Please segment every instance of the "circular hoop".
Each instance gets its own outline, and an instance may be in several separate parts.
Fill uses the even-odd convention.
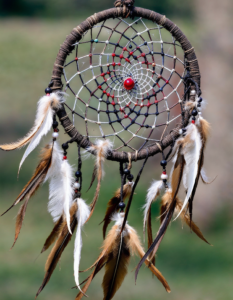
[[[82,35],[98,23],[107,19],[120,17],[125,18],[130,15],[134,17],[141,17],[152,21],[162,26],[171,33],[174,38],[179,42],[184,52],[190,78],[192,79],[192,83],[189,83],[190,87],[189,97],[190,101],[195,101],[195,94],[200,95],[200,74],[198,62],[194,49],[191,44],[181,30],[171,21],[163,15],[147,9],[135,7],[131,10],[126,6],[108,9],[95,14],[89,17],[79,25],[73,29],[61,46],[54,65],[51,86],[52,90],[57,91],[61,91],[63,87],[61,77],[63,73],[64,64],[67,57],[74,49],[73,45],[82,39]],[[161,140],[159,144],[152,145],[137,152],[130,152],[132,161],[144,159],[148,156],[152,156],[163,150],[173,143],[179,136],[179,129],[187,125],[191,114],[185,110],[183,117],[183,123],[178,125],[166,136]],[[83,148],[91,147],[92,143],[88,138],[79,133],[72,123],[67,114],[64,106],[63,105],[57,113],[62,125],[70,137]],[[128,153],[113,150],[108,152],[107,159],[109,160],[121,162],[128,162]],[[191,91],[196,91],[191,93]]]

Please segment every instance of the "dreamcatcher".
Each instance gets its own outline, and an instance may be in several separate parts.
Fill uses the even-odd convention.
[[[201,105],[200,74],[197,59],[193,47],[178,27],[164,16],[149,10],[133,6],[134,0],[116,1],[114,8],[94,14],[72,30],[61,47],[54,65],[52,79],[45,91],[46,95],[39,100],[34,127],[24,138],[14,143],[0,146],[4,151],[13,150],[28,145],[19,167],[40,142],[41,138],[53,127],[52,141],[42,149],[41,159],[32,177],[9,209],[24,201],[19,211],[16,222],[15,243],[20,231],[29,199],[45,181],[49,181],[49,198],[48,209],[54,220],[54,228],[45,242],[42,252],[55,243],[46,263],[46,274],[37,295],[41,292],[49,280],[65,248],[76,230],[74,257],[74,272],[76,284],[80,291],[75,299],[81,299],[86,293],[91,282],[100,270],[105,267],[103,282],[104,299],[111,299],[123,282],[131,255],[137,254],[141,259],[136,269],[135,279],[143,262],[170,293],[170,286],[155,265],[155,255],[174,214],[179,217],[203,240],[207,242],[199,229],[192,220],[193,201],[200,175],[205,183],[207,180],[203,171],[204,151],[210,125],[201,116]],[[93,214],[99,194],[104,171],[105,159],[119,162],[119,188],[108,202],[103,222],[103,232],[104,240],[102,250],[98,258],[88,270],[92,269],[92,273],[83,283],[79,283],[79,267],[82,244],[81,232],[84,225]],[[145,253],[136,231],[128,224],[127,219],[135,190],[148,158],[160,152],[162,159],[160,164],[162,168],[161,180],[154,181],[148,190],[144,211],[143,228],[148,238],[148,249]],[[95,156],[95,162],[91,185],[97,178],[97,185],[93,201],[89,205],[81,198],[82,180],[82,147],[86,152]],[[160,220],[161,224],[154,239],[152,234],[151,207],[158,197],[161,197]],[[74,171],[68,161],[68,150],[72,142],[78,145],[78,168]],[[60,146],[57,140],[59,131],[57,117],[71,139]],[[135,181],[131,171],[134,161],[144,161]],[[177,197],[182,182],[186,193],[183,202]],[[169,181],[166,169],[169,160],[172,164]],[[107,228],[112,221],[116,222],[106,236]]]

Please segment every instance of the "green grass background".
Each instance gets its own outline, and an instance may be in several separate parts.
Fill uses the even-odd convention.
[[[206,244],[200,240],[177,220],[171,224],[158,252],[157,261],[157,266],[166,278],[170,285],[172,293],[168,295],[157,279],[152,277],[148,269],[143,267],[140,271],[136,286],[134,282],[134,269],[138,262],[139,258],[133,258],[130,263],[129,272],[121,288],[117,293],[114,299],[139,300],[143,299],[172,300],[209,300],[232,299],[232,289],[233,269],[232,264],[233,242],[232,233],[233,225],[230,212],[227,208],[213,215],[211,224],[202,224],[204,235],[213,247]],[[71,20],[49,21],[14,19],[0,20],[0,143],[13,141],[22,136],[28,131],[34,120],[37,100],[42,96],[49,81],[53,65],[59,46],[72,28],[78,24],[80,20]],[[15,217],[19,208],[16,207],[0,219],[0,299],[7,300],[26,300],[33,299],[42,281],[44,274],[44,266],[48,252],[39,255],[45,240],[53,226],[51,218],[47,212],[48,186],[44,185],[30,201],[23,226],[18,240],[13,250],[9,250],[13,242]],[[107,202],[119,185],[119,178],[116,165],[111,162],[107,162],[105,167],[107,175],[103,182],[100,197],[94,215],[88,223],[83,234],[83,246],[81,269],[85,269],[93,263],[98,255],[102,240],[102,231],[100,223],[103,218]],[[38,149],[29,156],[22,169],[18,181],[17,176],[18,165],[24,150],[10,152],[0,152],[0,211],[4,212],[12,203],[31,175],[37,163]],[[73,276],[73,245],[74,239],[72,239],[50,281],[38,298],[42,300],[51,300],[74,299],[77,291],[70,288],[75,286]],[[157,166],[160,158],[151,158],[137,189],[129,216],[130,225],[134,226],[142,238],[142,213],[141,208],[144,202],[146,191],[152,179],[158,178],[160,170]],[[84,162],[84,179],[83,198],[90,202],[93,196],[94,188],[86,194],[93,166],[93,159]],[[88,291],[90,299],[102,299],[101,281],[103,276],[102,271],[93,281]],[[153,205],[154,234],[160,224],[156,218],[159,212],[159,202]],[[76,150],[74,145],[69,153],[69,159],[72,164],[77,164]],[[191,34],[191,26],[179,23],[187,34]],[[138,161],[133,172],[136,176],[136,170],[141,166]],[[50,135],[42,141],[43,145],[50,139]],[[62,141],[66,139],[61,131],[60,136]],[[87,275],[81,274],[82,279]]]

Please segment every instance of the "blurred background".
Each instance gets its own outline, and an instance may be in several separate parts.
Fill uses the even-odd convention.
[[[218,178],[210,185],[199,184],[194,204],[194,220],[202,230],[206,238],[214,247],[209,246],[200,240],[177,220],[171,224],[158,252],[157,266],[169,283],[173,293],[168,295],[160,284],[145,267],[141,269],[136,286],[134,282],[134,270],[139,258],[132,259],[127,277],[114,299],[140,300],[144,299],[183,300],[232,299],[233,259],[233,222],[232,218],[233,210],[233,158],[233,107],[232,103],[233,65],[233,0],[165,0],[161,1],[143,0],[136,0],[136,5],[151,9],[165,15],[180,27],[187,36],[196,50],[202,76],[202,91],[207,103],[202,115],[211,123],[212,128],[205,155],[205,169],[210,179]],[[54,61],[60,45],[70,31],[88,16],[97,11],[113,6],[113,1],[77,0],[49,0],[0,0],[0,7],[0,143],[15,141],[27,133],[33,122],[37,103],[50,79]],[[0,219],[0,280],[1,300],[25,299],[33,299],[42,281],[44,274],[44,266],[48,253],[39,254],[44,242],[52,227],[52,221],[47,211],[48,186],[44,185],[30,201],[23,226],[18,240],[13,250],[9,251],[14,239],[14,225],[18,207],[13,209]],[[106,170],[107,176],[103,182],[100,197],[94,215],[85,227],[81,269],[85,269],[94,262],[98,255],[102,240],[102,229],[98,224],[102,221],[107,203],[118,186],[115,163],[106,162]],[[0,168],[1,212],[5,211],[13,202],[31,175],[37,163],[38,149],[27,158],[17,181],[18,165],[24,150],[6,153],[0,151]],[[50,300],[74,299],[78,291],[71,289],[74,285],[73,272],[73,239],[66,250],[49,283],[41,294],[39,299]],[[129,216],[130,224],[135,227],[142,237],[142,213],[141,208],[144,202],[146,191],[152,180],[158,178],[160,171],[159,165],[160,157],[150,159],[139,184]],[[94,187],[86,194],[94,162],[90,160],[84,162],[84,181],[83,198],[90,202],[94,192]],[[102,272],[93,281],[88,291],[90,299],[102,299]],[[153,205],[152,213],[155,233],[158,227],[159,202]],[[73,164],[77,163],[75,146],[68,155]],[[134,175],[141,164],[138,162],[133,171]],[[61,140],[65,139],[61,130]],[[44,140],[45,144],[49,137]]]

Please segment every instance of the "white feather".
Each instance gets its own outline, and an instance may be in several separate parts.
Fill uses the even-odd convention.
[[[148,190],[146,199],[146,203],[143,207],[144,213],[143,228],[144,233],[145,231],[147,220],[148,214],[151,204],[161,192],[162,189],[164,185],[162,180],[158,181],[153,181],[151,185]]]
[[[192,192],[195,182],[198,170],[198,165],[202,144],[200,134],[197,128],[194,124],[191,124],[187,126],[187,132],[186,137],[190,139],[190,142],[185,145],[182,149],[182,154],[184,155],[185,163],[183,177],[184,175],[184,185],[187,186],[187,190],[186,197],[183,204],[182,208],[176,218],[177,219],[187,204]]]
[[[59,95],[55,93],[52,93],[48,96],[44,96],[38,101],[38,105],[37,110],[34,126],[28,134],[28,136],[32,136],[32,137],[28,146],[21,160],[19,167],[18,174],[23,163],[26,158],[36,147],[39,143],[42,137],[48,133],[48,132],[51,128],[53,120],[54,111],[53,107],[57,108],[58,109],[63,101],[63,100]]]
[[[74,272],[75,280],[77,287],[81,290],[79,286],[79,268],[81,256],[82,242],[81,230],[83,226],[88,218],[90,213],[90,208],[85,202],[83,199],[79,198],[78,200],[77,198],[78,209],[76,215],[78,226],[77,224],[77,229],[75,241],[74,258]]]
[[[66,159],[62,161],[61,168],[61,174],[62,180],[63,192],[62,194],[64,198],[63,202],[64,204],[63,208],[66,218],[67,226],[70,233],[71,234],[72,234],[70,226],[70,209],[73,199],[74,191],[73,186],[74,180],[72,176],[73,172],[71,165],[70,165]]]

